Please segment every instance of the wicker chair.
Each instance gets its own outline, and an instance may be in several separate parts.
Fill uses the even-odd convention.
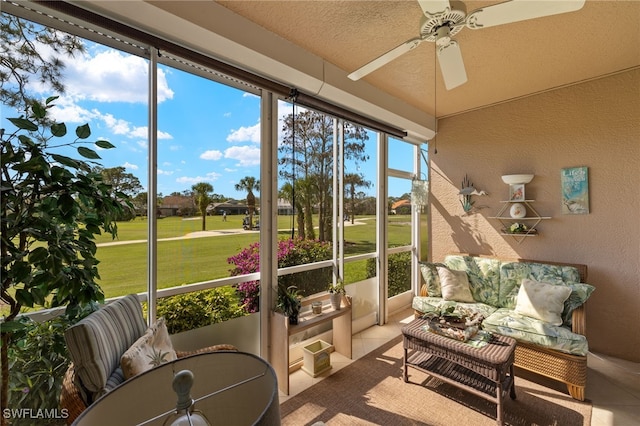
[[[71,425],[82,412],[103,394],[124,383],[124,378],[120,365],[120,356],[144,334],[147,329],[140,304],[136,295],[129,295],[97,311],[64,332],[72,362],[64,376],[60,396],[60,405],[67,413],[66,423]],[[221,344],[193,351],[175,351],[178,358],[201,353],[219,351],[237,351],[233,345]]]

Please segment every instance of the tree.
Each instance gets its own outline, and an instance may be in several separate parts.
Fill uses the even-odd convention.
[[[96,166],[95,171],[102,174],[105,182],[106,183],[112,186],[113,191],[119,196],[124,198],[133,199],[144,189],[140,183],[139,179],[131,173],[126,173],[126,169],[122,167],[105,168],[98,166]],[[117,218],[117,220],[132,220],[136,215],[135,209],[125,211],[122,217]],[[145,194],[145,206],[146,204],[146,192]]]
[[[0,77],[0,100],[6,105],[26,112],[36,99],[27,93],[29,85],[35,82],[47,85],[54,93],[64,94],[65,88],[62,79],[62,75],[65,65],[61,57],[63,53],[69,56],[84,52],[85,48],[80,38],[48,27],[44,27],[6,13],[1,13],[0,18]],[[52,50],[57,56],[45,57],[41,52]],[[46,50],[41,47],[46,46]]]
[[[247,191],[247,203],[249,215],[249,228],[253,227],[253,215],[255,210],[256,202],[256,198],[254,194],[253,195],[253,190],[260,191],[260,182],[253,177],[247,176],[239,181],[235,186],[236,191]]]
[[[132,202],[137,215],[145,216],[147,215],[148,199],[148,192],[139,192],[132,200]],[[161,196],[156,198],[158,205],[159,205],[161,200]]]
[[[15,320],[23,307],[51,307],[66,306],[66,313],[73,319],[84,306],[104,300],[104,294],[95,280],[99,277],[96,254],[95,236],[104,230],[116,238],[117,226],[114,218],[121,214],[127,201],[116,197],[111,186],[104,182],[102,175],[93,171],[92,167],[100,157],[89,145],[104,149],[115,148],[108,141],[87,142],[91,132],[87,124],[75,128],[76,139],[71,142],[57,142],[67,134],[66,124],[53,122],[46,116],[56,97],[51,97],[43,104],[34,101],[29,116],[8,119],[17,129],[9,134],[0,129],[1,151],[0,187],[2,191],[0,200],[1,260],[1,282],[0,295],[9,312],[1,326],[2,411],[8,406],[8,348],[15,343],[12,336],[23,328],[24,324]],[[74,146],[82,159],[76,159],[57,153],[57,148]]]
[[[304,196],[306,201],[317,205],[319,226],[318,238],[324,242],[331,239],[333,159],[334,132],[333,128],[334,118],[314,111],[303,111],[296,114],[291,114],[284,118],[283,133],[283,141],[279,148],[280,154],[280,176],[289,181],[306,180],[301,196]],[[369,139],[364,128],[345,122],[344,127],[344,151],[346,159],[356,161],[367,161],[368,157],[365,152],[365,141]],[[307,223],[305,227],[313,230],[313,223]],[[311,221],[312,216],[307,214],[305,220]],[[299,194],[296,185],[296,199]]]
[[[119,167],[107,168],[97,167],[98,172],[102,173],[105,181],[112,186],[113,190],[124,194],[129,197],[133,198],[144,189],[140,183],[139,179],[134,175],[130,173],[126,173],[126,169],[120,166]]]
[[[312,218],[311,201],[306,199],[306,195],[308,192],[305,187],[308,183],[303,180],[298,179],[295,183],[295,192],[293,186],[288,182],[283,185],[279,192],[279,197],[289,201],[296,214],[296,221],[298,237],[302,239],[315,239],[315,233],[313,227]]]
[[[355,213],[356,188],[361,187],[369,188],[371,186],[371,182],[365,180],[362,174],[348,173],[344,175],[344,181],[345,191],[349,197],[350,213],[350,219],[352,224],[354,223]]]
[[[202,231],[206,231],[206,224],[207,208],[212,201],[213,190],[214,190],[212,185],[203,181],[192,186],[193,195],[195,203],[202,217]]]

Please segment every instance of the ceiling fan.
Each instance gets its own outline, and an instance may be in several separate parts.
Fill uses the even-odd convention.
[[[437,56],[446,89],[450,90],[463,84],[468,80],[459,44],[451,38],[466,27],[474,30],[526,20],[580,10],[583,6],[586,0],[512,0],[475,10],[467,15],[465,6],[462,2],[453,0],[417,0],[424,14],[420,28],[420,36],[407,41],[348,75],[351,80],[358,80],[418,46],[424,41],[435,42],[437,47]]]

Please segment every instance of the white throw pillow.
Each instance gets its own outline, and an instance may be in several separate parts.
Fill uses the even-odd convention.
[[[561,315],[564,308],[564,303],[570,295],[572,290],[569,286],[557,285],[536,281],[529,279],[523,279],[518,293],[515,311],[520,314],[541,320],[557,326],[562,325],[562,319]]]
[[[177,355],[172,345],[165,322],[165,319],[161,317],[151,326],[147,330],[144,335],[137,340],[122,356],[120,361],[125,379],[128,379],[153,368],[161,364],[177,359]]]
[[[445,301],[452,301],[472,303],[474,302],[470,289],[467,273],[464,271],[452,270],[442,267],[437,267],[438,274],[441,286],[442,296]]]

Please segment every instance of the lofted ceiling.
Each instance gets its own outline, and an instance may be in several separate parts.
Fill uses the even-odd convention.
[[[465,28],[454,37],[460,45],[468,78],[468,82],[450,91],[445,90],[435,56],[434,44],[427,42],[363,78],[365,82],[419,109],[439,118],[604,76],[640,66],[640,2],[625,0],[587,1],[580,11],[477,30]],[[422,12],[416,0],[384,1],[319,0],[315,1],[246,1],[230,0],[217,3],[349,73],[404,42],[418,36]],[[466,0],[467,13],[499,1]],[[188,6],[178,12],[183,19],[190,20]]]

